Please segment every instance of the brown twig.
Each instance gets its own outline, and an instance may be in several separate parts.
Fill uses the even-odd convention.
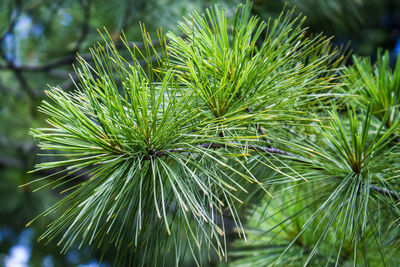
[[[206,143],[198,145],[199,148],[206,149],[231,148],[239,147],[244,148],[255,151],[264,152],[283,155],[291,155],[284,151],[277,148],[252,145],[244,145],[231,143],[227,144]],[[68,176],[68,178],[79,177],[79,179],[90,179],[90,175],[83,170],[76,172],[69,173],[65,171],[60,168],[55,168],[53,169],[49,169],[38,171],[37,174],[44,175],[50,175],[58,173],[59,176]],[[19,158],[11,157],[0,156],[0,167],[20,168],[24,166],[23,162]],[[396,200],[400,200],[400,196],[399,192],[385,188],[374,185],[370,185],[370,190],[382,195],[390,197]],[[164,151],[160,151],[150,150],[148,158],[147,156],[144,160],[148,160],[152,157],[157,157],[168,156],[169,153],[189,153],[190,149],[186,148],[182,148],[178,149],[173,149]],[[32,148],[32,144],[21,144],[19,145],[25,147],[30,147],[29,152]]]
[[[370,187],[370,191],[371,190],[382,195],[388,196],[394,199],[399,200],[400,198],[400,194],[397,192],[393,190],[389,190],[389,189],[376,186],[371,184],[369,187]]]
[[[36,99],[39,97],[39,93],[34,90],[33,89],[25,77],[22,73],[16,66],[13,61],[9,60],[3,50],[0,49],[0,56],[5,60],[7,64],[7,68],[13,72],[16,78],[20,84],[23,90],[25,90],[32,100]]]
[[[12,67],[15,71],[16,70],[23,72],[47,72],[52,70],[58,67],[61,67],[66,65],[70,65],[76,62],[79,56],[75,53],[70,55],[56,59],[44,64],[33,65],[31,64],[25,64],[21,65],[13,64]],[[94,61],[91,53],[83,53],[78,55],[83,59],[88,62]],[[144,48],[142,43],[133,43],[129,46],[132,48],[136,46],[140,49]],[[0,69],[10,69],[10,65],[0,65]],[[126,47],[122,44],[116,44],[117,49],[122,49]]]
[[[230,148],[232,149],[237,148],[245,149],[255,151],[276,154],[290,156],[290,154],[284,151],[277,148],[253,145],[246,145],[235,143],[226,143],[222,144],[214,143],[205,143],[197,146],[199,148],[207,149]],[[155,151],[153,150],[149,151],[149,155],[152,156],[160,157],[162,156],[166,156],[170,153],[187,153],[191,151],[191,149],[187,148],[176,148],[178,149],[173,149],[162,151]]]

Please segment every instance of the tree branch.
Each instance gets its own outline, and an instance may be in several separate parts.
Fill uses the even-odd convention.
[[[11,70],[14,74],[16,78],[19,82],[23,90],[25,90],[27,94],[32,98],[30,99],[36,99],[39,97],[39,93],[34,90],[33,89],[30,85],[25,77],[22,73],[11,60],[9,60],[3,50],[0,49],[0,56],[6,61],[7,65],[7,69]]]
[[[277,154],[289,156],[290,154],[284,151],[277,148],[271,147],[262,146],[252,145],[245,145],[234,143],[229,143],[225,144],[205,144],[199,145],[199,147],[206,148],[220,148],[229,146],[232,148],[239,148],[256,151],[263,152],[265,152]]]
[[[19,65],[13,64],[13,69],[18,70],[24,72],[47,72],[55,68],[67,65],[71,65],[71,64],[76,62],[78,58],[78,54],[73,54],[67,56],[56,59],[44,64],[35,65],[27,64],[23,65]],[[90,53],[79,54],[79,57],[83,58],[85,61],[89,62],[93,61],[92,54]],[[143,43],[133,43],[129,47],[133,49],[135,45],[138,49],[142,49],[144,47]],[[125,47],[121,42],[116,44],[117,49],[122,49]],[[0,65],[0,69],[9,69],[9,65]],[[157,41],[154,45],[156,46],[160,44]]]
[[[28,81],[21,71],[12,67],[11,68],[13,71],[15,76],[19,82],[23,90],[25,90],[31,99],[36,99],[40,97],[40,93],[39,93],[32,88],[28,82]]]
[[[377,185],[370,185],[370,190],[371,190],[382,195],[388,196],[391,197],[396,200],[400,200],[400,194],[397,192],[393,190],[389,190],[389,189],[376,186]]]
[[[55,174],[59,172],[59,176],[65,176],[69,178],[75,177],[80,179],[84,179],[88,180],[91,176],[86,172],[82,170],[76,172],[70,173],[65,170],[61,168],[57,168],[53,169],[47,169],[36,172],[41,175],[50,175]],[[255,151],[265,152],[283,155],[291,155],[284,151],[277,148],[252,145],[244,145],[231,143],[228,145],[233,145],[229,148],[236,148],[233,146],[244,148]],[[11,157],[0,156],[0,167],[18,168],[22,168],[24,165],[19,158]],[[387,196],[392,198],[396,200],[400,200],[400,193],[396,191],[370,184],[370,190],[381,195]],[[182,148],[178,149],[174,149],[163,151],[155,152],[157,151],[149,151],[149,156],[153,156],[158,157],[166,156],[170,153],[188,153],[190,149],[186,148]],[[212,149],[216,149],[226,147],[228,146],[225,144],[206,143],[198,145],[199,148]],[[17,145],[27,153],[32,150],[34,145],[30,143],[26,144],[22,143]],[[149,157],[143,159],[148,160],[151,158]]]
[[[56,59],[45,64],[35,65],[25,64],[27,65],[14,65],[13,68],[20,71],[27,72],[46,72],[58,67],[64,66],[65,65],[69,65],[77,61],[78,56],[75,54],[71,55],[70,55]],[[86,53],[79,56],[83,58],[83,59],[87,61],[91,61],[92,60],[92,56],[90,53]],[[4,66],[0,66],[0,69],[5,69],[10,68],[7,66],[2,65]]]
[[[290,156],[290,154],[284,151],[277,148],[253,145],[246,145],[234,143],[227,143],[223,144],[213,143],[206,143],[198,145],[198,148],[212,149],[225,148],[240,148],[255,151],[270,153],[283,155],[288,156]],[[158,151],[150,150],[149,152],[149,156],[153,156],[158,157],[167,156],[169,152],[170,153],[186,153],[190,152],[190,148],[176,148],[178,149],[173,149],[162,151]],[[147,157],[149,158],[145,158],[145,160],[149,160],[151,158]]]

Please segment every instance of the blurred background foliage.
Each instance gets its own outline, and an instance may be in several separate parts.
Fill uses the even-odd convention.
[[[118,1],[92,0],[1,0],[0,5],[0,266],[89,266],[96,263],[96,250],[91,255],[88,247],[80,250],[74,249],[64,255],[60,255],[56,244],[44,245],[35,241],[39,233],[52,218],[43,219],[29,228],[25,228],[26,223],[36,216],[58,198],[58,194],[54,190],[35,193],[28,187],[17,187],[36,177],[27,173],[35,163],[45,161],[46,157],[37,157],[38,149],[28,133],[30,128],[45,125],[43,116],[37,112],[37,106],[43,98],[48,85],[58,85],[65,90],[73,90],[75,77],[72,66],[78,53],[84,58],[90,60],[89,48],[101,39],[97,29],[106,28],[116,42],[123,30],[129,41],[140,40],[139,21],[144,23],[148,32],[155,34],[156,29],[162,28],[164,32],[177,30],[177,21],[193,10],[202,10],[217,2],[233,12],[240,1],[234,0],[215,1],[197,0],[192,1],[176,0],[122,0]],[[400,50],[400,0],[255,0],[253,4],[253,13],[265,18],[278,16],[283,8],[297,7],[295,11],[307,16],[306,24],[312,34],[322,32],[328,36],[333,36],[333,44],[340,46],[349,45],[354,54],[375,57],[378,46],[391,51],[393,63]],[[45,173],[37,173],[39,178]]]

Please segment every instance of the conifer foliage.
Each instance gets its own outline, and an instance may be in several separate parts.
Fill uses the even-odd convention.
[[[149,35],[142,26],[143,49],[137,48],[121,37],[126,49],[120,52],[106,32],[103,36],[104,42],[92,48],[93,64],[80,59],[75,71],[79,78],[75,91],[66,93],[60,87],[51,87],[39,110],[48,116],[46,128],[31,129],[43,150],[52,151],[54,160],[36,165],[36,171],[64,167],[77,181],[63,193],[63,198],[38,217],[54,213],[59,215],[44,232],[41,239],[58,240],[64,252],[76,244],[100,247],[105,252],[115,249],[117,253],[115,264],[121,266],[179,264],[192,260],[202,266],[214,258],[248,266],[322,264],[369,264],[379,259],[390,265],[397,264],[396,250],[398,207],[398,115],[397,95],[400,73],[399,62],[392,76],[386,53],[374,67],[365,59],[355,59],[355,67],[344,68],[341,52],[331,46],[329,39],[321,35],[309,36],[303,26],[304,19],[295,16],[293,11],[284,12],[278,19],[264,21],[250,14],[251,4],[238,7],[233,16],[227,16],[227,11],[217,6],[201,14],[194,12],[180,24],[181,33],[158,34],[157,41],[162,46],[157,48]],[[46,187],[63,188],[71,182],[65,178],[44,177]],[[82,175],[91,179],[78,179]]]

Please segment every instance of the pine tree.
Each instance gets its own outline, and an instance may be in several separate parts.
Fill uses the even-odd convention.
[[[194,12],[180,24],[181,34],[168,33],[165,37],[160,30],[157,38],[158,48],[142,25],[143,50],[133,46],[121,36],[127,52],[119,51],[106,31],[102,34],[104,42],[91,49],[93,65],[81,58],[75,70],[80,79],[74,92],[64,92],[60,87],[52,87],[47,91],[48,99],[43,102],[39,110],[48,116],[46,128],[32,129],[31,133],[39,142],[41,149],[53,151],[54,161],[37,164],[37,171],[63,167],[77,179],[81,174],[91,178],[79,180],[65,192],[63,199],[39,216],[59,214],[42,235],[41,240],[58,240],[65,252],[75,244],[101,247],[104,252],[116,249],[117,255],[115,262],[117,266],[179,265],[191,258],[199,265],[205,265],[213,257],[245,266],[293,265],[373,265],[382,262],[386,265],[398,265],[396,241],[398,232],[398,131],[399,124],[397,92],[400,81],[400,59],[393,73],[389,67],[388,54],[378,54],[379,60],[375,67],[366,59],[354,58],[354,66],[346,67],[343,63],[346,54],[331,45],[330,40],[322,35],[308,35],[302,17],[296,17],[293,10],[282,13],[278,19],[265,21],[250,14],[251,4],[245,4],[230,18],[227,11],[217,6],[201,14]],[[64,178],[44,177],[47,186],[62,187],[70,181]]]

